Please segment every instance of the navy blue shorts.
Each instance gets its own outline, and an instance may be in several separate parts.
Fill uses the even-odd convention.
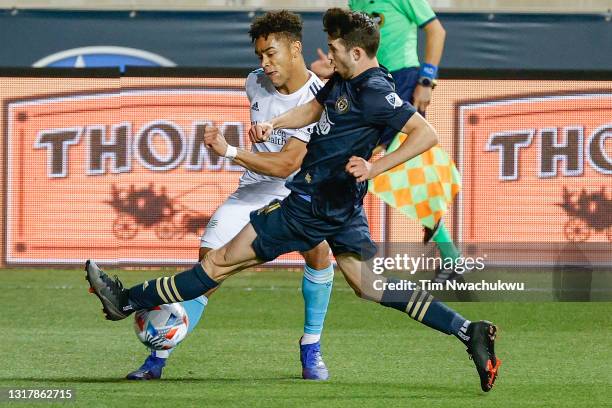
[[[257,234],[252,246],[258,258],[265,262],[272,260],[283,254],[295,251],[303,252],[312,249],[326,239],[334,255],[346,253],[355,253],[364,260],[371,258],[376,252],[376,246],[371,239],[367,219],[362,207],[356,210],[354,215],[342,224],[329,223],[314,216],[312,212],[311,203],[293,193],[282,201],[275,201],[258,210],[251,212],[250,221]]]

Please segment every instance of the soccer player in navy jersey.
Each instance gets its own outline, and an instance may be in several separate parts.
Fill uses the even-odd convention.
[[[266,123],[257,124],[250,131],[255,139],[265,139],[276,128],[300,128],[318,119],[299,172],[287,185],[291,193],[288,197],[251,213],[250,222],[234,239],[220,249],[209,251],[202,261],[191,268],[172,277],[172,288],[184,299],[191,299],[214,290],[223,280],[245,268],[269,261],[285,253],[309,250],[323,241],[327,241],[345,278],[357,295],[407,314],[415,320],[444,333],[454,335],[465,345],[476,366],[483,391],[491,391],[501,361],[495,357],[494,344],[497,328],[488,321],[471,322],[420,288],[408,288],[391,278],[375,275],[363,262],[374,255],[376,248],[371,239],[363,207],[363,198],[367,190],[367,180],[412,158],[435,145],[437,141],[435,130],[414,108],[395,93],[393,81],[389,73],[378,65],[376,53],[380,40],[377,25],[365,14],[334,8],[325,13],[323,24],[328,37],[329,53],[336,72],[311,102],[296,107]],[[88,281],[102,304],[108,320],[121,320],[136,310],[166,303],[152,280],[125,290],[118,279],[113,280],[89,260],[85,267]],[[409,135],[398,149],[372,163],[368,162],[386,126]]]

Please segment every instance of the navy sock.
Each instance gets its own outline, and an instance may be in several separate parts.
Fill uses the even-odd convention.
[[[462,327],[469,325],[469,322],[458,313],[443,303],[437,300],[428,292],[417,287],[414,291],[406,288],[399,290],[393,290],[385,289],[382,296],[381,305],[393,308],[402,312],[406,313],[415,320],[441,332],[448,334],[453,334],[461,340],[465,342],[460,335]],[[400,280],[389,278],[388,283],[395,283],[398,288]]]
[[[174,303],[194,299],[216,287],[218,283],[209,277],[204,270],[201,264],[197,263],[192,268],[170,277],[164,277],[144,282],[129,289],[129,300],[131,305],[136,309],[147,309],[161,304]]]

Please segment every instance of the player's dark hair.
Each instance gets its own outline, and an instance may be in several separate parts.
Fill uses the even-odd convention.
[[[270,34],[277,34],[285,37],[293,41],[301,41],[302,37],[302,31],[303,25],[300,16],[287,10],[285,10],[268,12],[254,19],[250,27],[249,34],[253,43],[260,37],[267,39]]]
[[[376,23],[367,14],[338,8],[332,8],[327,10],[323,18],[324,31],[334,40],[340,38],[348,50],[358,46],[365,50],[368,57],[373,58],[377,52],[380,40],[380,34]]]

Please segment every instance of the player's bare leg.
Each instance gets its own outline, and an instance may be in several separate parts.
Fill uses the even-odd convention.
[[[212,250],[206,253],[200,263],[208,276],[218,283],[222,282],[229,277],[242,270],[262,263],[257,256],[251,245],[257,236],[253,226],[249,223],[229,242],[221,248]]]
[[[347,282],[351,287],[357,296],[369,300],[380,303],[382,294],[381,291],[374,290],[374,280],[381,279],[386,282],[386,278],[377,275],[367,269],[367,266],[357,255],[350,253],[345,254],[337,255],[336,259],[339,268],[342,272]]]
[[[482,390],[486,392],[492,390],[501,362],[495,355],[494,344],[497,330],[496,326],[487,321],[470,322],[425,291],[416,286],[411,288],[400,285],[402,281],[392,278],[388,279],[371,271],[367,263],[361,261],[357,255],[348,253],[336,256],[337,263],[347,281],[358,296],[398,310],[407,314],[415,320],[444,333],[454,335],[467,346],[467,351],[474,363],[480,378]]]

